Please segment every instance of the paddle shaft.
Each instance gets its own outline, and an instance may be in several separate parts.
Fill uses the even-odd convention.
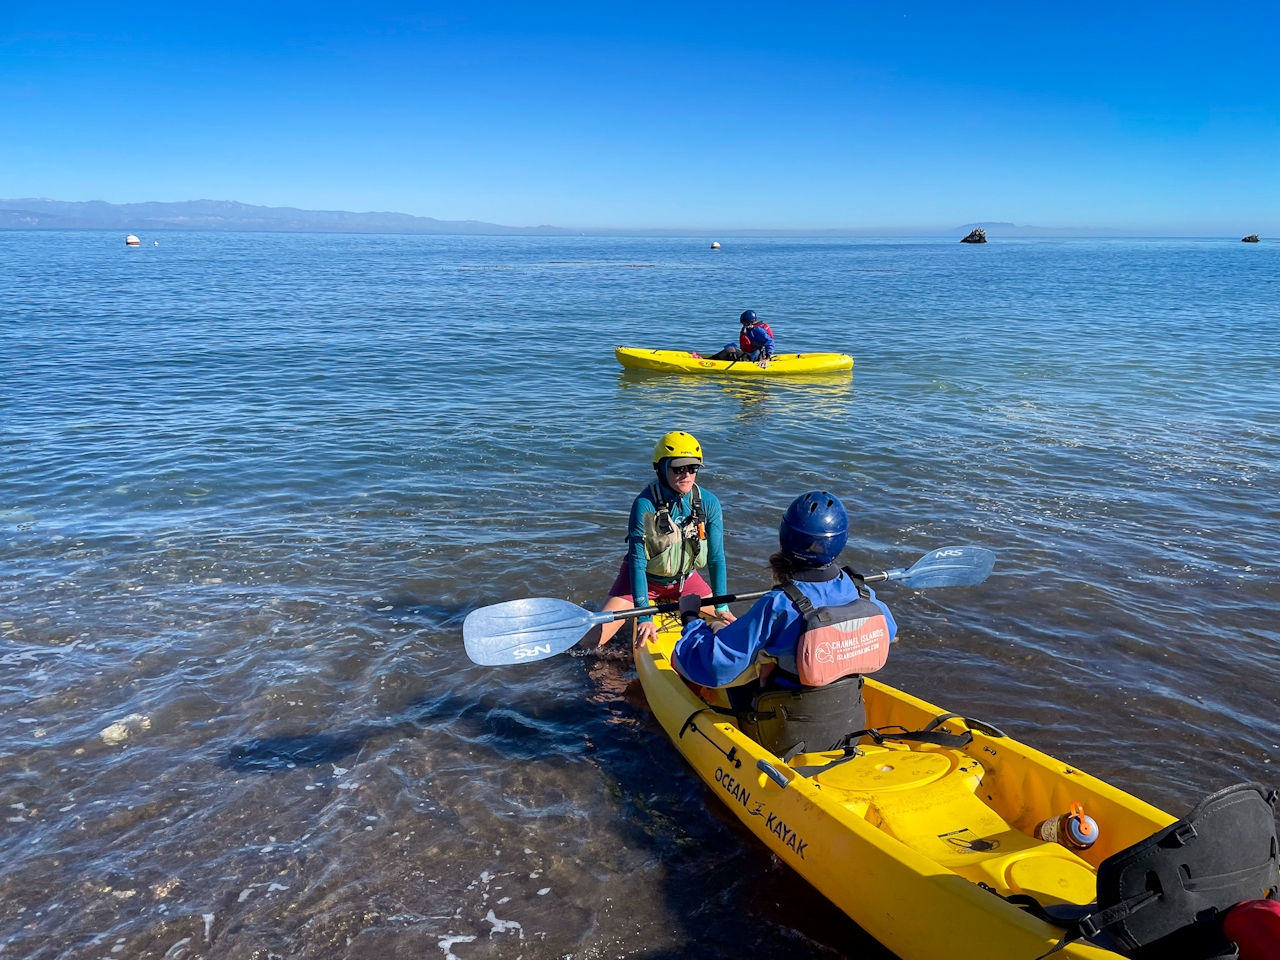
[[[679,600],[660,604],[612,612],[612,620],[621,620],[661,613],[673,612],[679,609]],[[713,606],[748,600],[755,600],[765,595],[769,591],[758,591],[746,593],[717,596],[702,598],[702,606]]]
[[[678,600],[665,603],[612,612],[612,620],[622,620],[660,613],[674,612],[680,608]],[[703,598],[702,606],[714,606],[742,601],[758,599],[770,591],[758,591],[738,594],[733,594]],[[890,573],[881,573],[865,577],[864,582],[879,582],[890,578]]]

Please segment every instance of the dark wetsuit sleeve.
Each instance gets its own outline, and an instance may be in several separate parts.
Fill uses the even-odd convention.
[[[627,560],[631,578],[631,593],[636,606],[649,606],[648,586],[646,570],[648,562],[644,542],[644,514],[655,513],[654,504],[646,497],[640,494],[633,502],[629,519]],[[652,622],[652,616],[639,617],[640,622]]]
[[[724,548],[723,537],[724,532],[722,511],[718,499],[704,491],[704,507],[707,517],[708,555],[708,570],[712,595],[723,595],[727,593],[727,565]],[[728,609],[727,605],[720,605],[715,608],[721,612]]]

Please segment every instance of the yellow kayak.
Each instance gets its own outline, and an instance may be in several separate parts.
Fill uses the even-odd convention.
[[[668,373],[711,374],[724,374],[738,376],[780,376],[839,373],[852,370],[854,361],[851,355],[832,353],[776,354],[765,367],[750,361],[726,361],[695,357],[691,352],[683,351],[643,349],[618,346],[614,349],[617,360],[625,368],[659,371]]]
[[[801,754],[785,762],[739,731],[734,717],[712,711],[670,667],[670,654],[679,634],[678,619],[666,617],[656,644],[636,652],[635,661],[650,707],[681,753],[720,799],[771,850],[902,960],[1034,960],[1059,941],[1062,932],[1001,898],[1026,893],[1046,905],[1091,903],[1096,895],[1096,869],[1104,859],[1176,821],[1163,811],[976,721],[949,719],[939,727],[953,733],[972,732],[973,741],[962,749],[887,739],[878,747],[864,736],[859,757],[822,769],[841,753]],[[868,678],[863,689],[868,727],[919,730],[947,711]],[[1100,824],[1099,838],[1092,848],[1080,852],[1033,838],[1036,824],[1067,811],[1075,801]],[[1077,941],[1053,957],[1117,960],[1118,953]]]

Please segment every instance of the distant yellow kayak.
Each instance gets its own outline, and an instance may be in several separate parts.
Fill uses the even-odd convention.
[[[838,353],[776,354],[765,368],[751,361],[726,361],[703,358],[686,351],[633,348],[619,346],[614,349],[617,360],[624,368],[649,370],[669,373],[712,374],[742,376],[780,376],[839,373],[852,370],[854,362],[853,356]]]

